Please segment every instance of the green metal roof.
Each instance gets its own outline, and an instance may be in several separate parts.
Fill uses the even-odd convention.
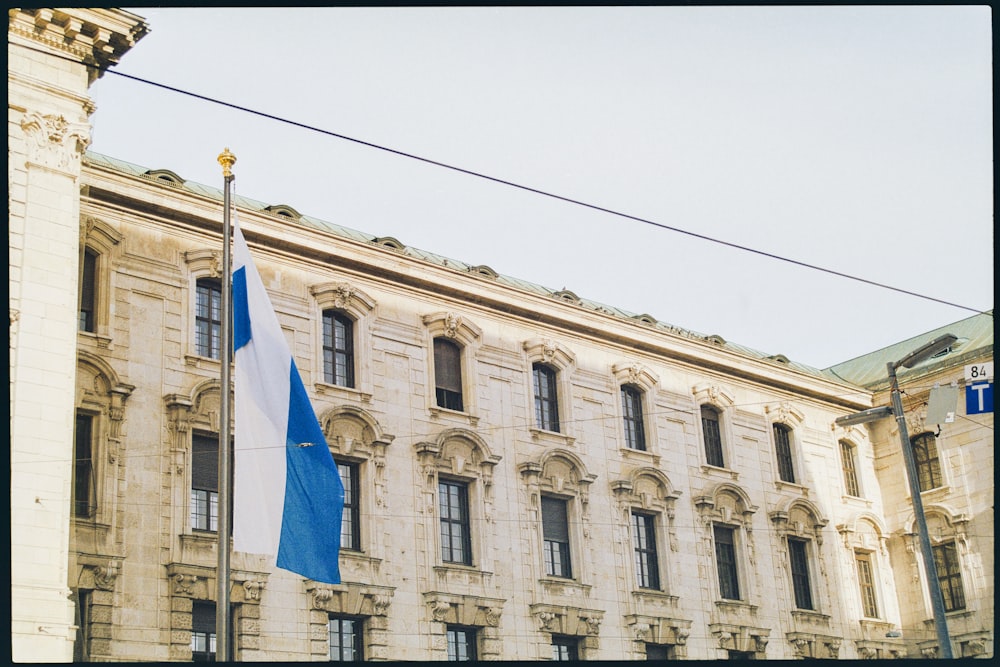
[[[827,370],[843,380],[873,390],[884,388],[888,383],[888,363],[897,361],[926,343],[948,332],[959,338],[947,352],[934,356],[910,369],[900,369],[896,372],[900,378],[928,373],[947,365],[955,365],[981,355],[988,349],[992,357],[993,339],[993,311],[991,310],[894,344],[890,346],[833,366]]]

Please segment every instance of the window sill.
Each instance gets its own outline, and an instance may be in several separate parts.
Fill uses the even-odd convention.
[[[842,495],[842,502],[845,504],[852,505],[856,507],[862,507],[870,509],[873,505],[871,500],[858,496]]]
[[[821,613],[815,610],[801,609],[793,609],[790,613],[798,628],[829,628],[831,619],[830,615]],[[811,631],[809,630],[799,630],[802,631]]]
[[[659,465],[661,460],[661,456],[649,450],[639,450],[626,447],[619,448],[619,451],[624,459],[631,459],[636,461],[655,465]]]
[[[451,410],[434,405],[429,407],[429,411],[432,418],[437,419],[443,417],[458,418],[467,421],[470,426],[475,427],[478,425],[479,417],[467,412]]]
[[[789,482],[782,480],[775,480],[775,486],[780,491],[788,491],[797,492],[806,497],[810,496],[808,487],[802,485],[794,482]]]
[[[315,382],[314,388],[317,395],[325,395],[330,394],[364,403],[370,403],[372,398],[372,393],[362,391],[356,388],[332,384],[324,382]]]
[[[96,332],[80,331],[78,329],[78,339],[84,341],[92,341],[99,349],[110,349],[112,340],[110,336],[100,334]]]
[[[528,428],[533,441],[546,441],[552,444],[557,444],[565,446],[572,446],[575,442],[575,438],[559,432],[536,428]]]
[[[702,464],[701,469],[704,474],[709,475],[723,477],[727,477],[733,480],[738,480],[739,476],[739,472],[726,468],[722,468],[708,464]]]
[[[433,569],[437,578],[438,588],[442,590],[454,590],[463,585],[469,586],[479,590],[491,583],[493,573],[482,570],[473,565],[465,565],[453,563],[435,565]]]
[[[340,565],[342,581],[368,582],[377,580],[382,561],[382,559],[367,556],[364,552],[341,549],[340,554]]]
[[[215,369],[221,367],[221,360],[197,355],[188,354],[184,356],[185,365],[197,368],[211,368]]]
[[[636,604],[636,609],[642,609],[646,615],[675,617],[679,611],[678,605],[679,601],[678,596],[668,594],[667,592],[650,589],[634,589],[631,593],[632,597]]]
[[[592,586],[583,584],[573,579],[566,579],[550,576],[546,576],[538,580],[547,594],[564,597],[590,597]]]

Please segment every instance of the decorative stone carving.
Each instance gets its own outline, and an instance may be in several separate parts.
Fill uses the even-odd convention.
[[[198,583],[199,577],[195,575],[178,573],[173,576],[174,586],[174,594],[192,595],[194,586]]]
[[[264,586],[264,582],[257,580],[248,580],[243,582],[243,588],[246,601],[259,601],[261,597],[261,593]]]
[[[25,134],[27,141],[29,161],[46,167],[76,175],[79,169],[80,157],[90,142],[89,127],[86,123],[69,122],[63,115],[43,115],[36,112],[28,112],[22,119],[20,125]]]
[[[446,621],[446,616],[452,605],[448,602],[441,600],[435,600],[430,604],[432,615],[435,621],[442,622]]]
[[[537,614],[537,617],[541,625],[540,630],[551,631],[553,628],[553,624],[557,617],[553,612],[543,611]]]
[[[114,560],[110,560],[103,566],[96,565],[90,566],[93,573],[95,587],[100,590],[109,591],[114,590],[116,580],[120,570],[120,565],[118,561]]]

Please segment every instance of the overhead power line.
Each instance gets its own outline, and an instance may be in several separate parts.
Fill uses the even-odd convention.
[[[572,204],[735,249],[861,283],[949,306],[978,314],[987,314],[990,312],[909,290],[746,246],[604,207],[486,174],[367,141],[233,103],[122,72],[93,65],[87,66],[127,79],[278,122],[446,169]]]

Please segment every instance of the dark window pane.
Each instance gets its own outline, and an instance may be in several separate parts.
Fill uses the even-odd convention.
[[[660,589],[658,559],[656,546],[655,517],[650,515],[632,513],[632,522],[633,541],[637,586],[641,588]]]
[[[671,660],[675,658],[673,646],[668,644],[658,644],[646,643],[645,646],[647,660]]]
[[[364,661],[362,635],[362,620],[357,618],[348,618],[330,614],[328,621],[329,653],[329,661]]]
[[[192,606],[192,626],[191,639],[192,661],[197,662],[215,661],[216,643],[216,608],[214,603],[205,601],[193,601]]]
[[[475,628],[454,626],[447,627],[447,639],[448,661],[473,661],[477,660],[477,651],[476,640],[477,634]]]
[[[358,465],[338,461],[337,466],[344,489],[345,494],[341,532],[341,548],[358,551],[360,550],[360,506],[358,478]]]
[[[73,480],[73,510],[74,516],[84,518],[92,516],[96,510],[96,497],[93,450],[93,433],[94,417],[87,415],[76,414],[76,419]]]
[[[324,381],[335,385],[354,388],[353,321],[345,314],[334,311],[323,311],[323,343]]]
[[[468,510],[468,492],[467,485],[457,482],[439,481],[439,502],[442,560],[446,562],[454,562],[468,565],[472,565],[470,525]]]
[[[192,438],[191,491],[191,520],[193,530],[217,531],[218,509],[218,436],[193,434]]]
[[[569,529],[567,511],[567,501],[560,499],[543,496],[541,502],[543,529],[543,545],[546,575],[567,578],[572,578],[572,571],[570,558]]]
[[[878,618],[879,616],[876,594],[876,586],[869,554],[863,554],[857,553],[856,559],[861,597],[864,616],[870,618]]]
[[[555,432],[559,432],[559,423],[556,378],[556,372],[547,366],[540,364],[533,364],[533,376],[536,422],[538,428]]]
[[[629,385],[624,385],[621,389],[621,396],[623,409],[625,442],[628,448],[642,450],[646,449],[644,430],[642,404],[642,392],[636,387]]]
[[[848,442],[844,441],[840,441],[841,456],[843,473],[846,493],[851,496],[860,497],[860,490],[857,477],[856,462],[855,456],[856,448]]]
[[[714,526],[715,548],[721,598],[739,600],[740,598],[738,572],[734,539],[734,529],[722,526]]]
[[[936,546],[932,548],[938,578],[944,601],[945,612],[960,610],[966,608],[962,578],[956,546],[953,541]]]
[[[552,642],[553,654],[552,659],[555,661],[573,661],[578,660],[578,640],[573,637],[557,635],[552,635]]]
[[[795,483],[795,478],[792,453],[791,448],[791,430],[786,426],[782,424],[774,424],[773,427],[779,475],[780,479],[786,482]]]
[[[197,355],[216,359],[220,359],[220,349],[222,310],[222,296],[220,284],[213,280],[202,279],[197,281],[196,294],[195,343]]]
[[[807,556],[807,545],[805,541],[796,539],[788,539],[788,545],[790,566],[796,607],[800,609],[814,609],[811,597],[811,587]]]
[[[719,413],[713,408],[709,406],[702,406],[701,411],[701,417],[705,443],[706,460],[709,465],[720,467],[724,467],[724,462],[723,451],[719,418]]]
[[[98,255],[88,247],[84,253],[81,270],[79,329],[86,332],[96,332],[96,325],[97,275],[97,265]]]
[[[459,411],[463,411],[461,363],[461,350],[459,346],[443,338],[435,338],[434,343],[434,359],[436,402],[439,407]]]
[[[936,443],[936,436],[932,433],[923,433],[912,438],[911,441],[918,474],[919,489],[925,491],[939,487],[943,485]]]

